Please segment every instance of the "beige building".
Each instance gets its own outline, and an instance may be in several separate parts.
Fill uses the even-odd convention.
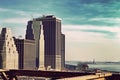
[[[45,70],[45,64],[44,66],[45,62],[44,60],[45,56],[44,58],[45,54],[44,56],[45,53],[44,48],[45,43],[44,45],[45,41],[44,40],[44,33],[43,26],[41,26],[41,30],[40,39],[40,46],[39,53],[40,51],[39,60],[39,69],[41,70]]]
[[[42,23],[43,22],[37,21],[34,19],[33,20],[33,27],[34,37],[36,44],[36,55],[38,62],[38,68],[40,69],[41,66],[44,66],[44,62],[43,58],[44,59],[44,55],[43,55],[44,52],[43,51],[43,49],[42,51],[43,53],[41,53],[40,52],[41,50],[40,48],[41,44],[40,46],[41,38],[40,40],[41,34],[40,35],[41,31],[41,26],[43,26]],[[42,62],[42,65],[40,65],[40,62]],[[44,47],[44,43],[42,43],[43,45]],[[41,54],[42,54],[41,57],[40,55]],[[44,32],[42,33],[44,34]],[[43,59],[39,59],[41,58]],[[43,60],[41,61],[39,60]],[[43,35],[43,36],[44,36],[45,35]]]
[[[18,53],[14,42],[11,30],[8,28],[2,28],[1,34],[0,37],[0,68],[3,69],[18,69]]]

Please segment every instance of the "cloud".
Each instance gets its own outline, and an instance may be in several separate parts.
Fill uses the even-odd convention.
[[[29,10],[29,12],[17,10],[16,10],[13,12],[19,15],[27,17],[31,17],[32,18],[41,16],[42,14],[35,12],[30,12]]]
[[[102,21],[112,23],[120,23],[120,18],[92,18],[89,20],[94,21]]]
[[[14,16],[17,16],[22,17],[20,16],[25,17],[32,17],[30,18],[41,16],[42,14],[35,12],[30,11],[26,11],[14,9],[4,8],[0,8],[0,12],[4,12],[6,14],[7,13],[14,14]],[[4,17],[5,17],[5,16],[4,15]]]
[[[89,25],[102,26],[115,26],[120,25],[119,21],[120,23],[120,18],[119,17],[117,18],[110,17],[108,18],[103,17],[99,18],[100,17],[96,18],[94,16],[90,18],[86,18],[86,16],[84,15],[81,17],[80,15],[78,19],[78,16],[71,17],[67,18],[69,17],[63,18],[63,22],[65,23],[66,22],[68,24],[81,25]]]
[[[25,17],[23,16],[31,17],[32,15],[36,17],[40,16],[42,14],[53,14],[57,15],[62,18],[63,18],[63,23],[66,24],[71,24],[84,25],[88,24],[89,25],[101,25],[101,26],[105,25],[107,26],[120,25],[119,20],[113,18],[120,18],[119,12],[120,14],[120,10],[119,6],[120,2],[112,1],[107,1],[99,0],[101,1],[94,0],[90,1],[86,0],[85,1],[81,0],[77,1],[76,0],[72,1],[73,0],[59,1],[38,1],[40,0],[34,1],[30,0],[29,2],[27,1],[13,1],[10,3],[15,2],[18,4],[9,7],[3,8],[5,9],[9,8],[9,12],[12,12],[16,14]],[[48,2],[48,4],[42,4],[45,3]],[[25,4],[28,3],[27,5]],[[101,21],[100,19],[101,17]],[[64,9],[65,8],[67,9]],[[105,19],[102,19],[103,18]]]
[[[9,11],[9,9],[1,8],[0,7],[0,12],[5,12]]]
[[[24,24],[28,22],[27,21],[31,19],[36,17],[41,16],[41,14],[33,12],[28,12],[20,10],[10,9],[4,8],[0,8],[0,11],[3,12],[1,18],[0,17],[1,21],[0,23],[8,23],[17,24],[15,23],[19,24],[18,23]],[[3,14],[4,14],[4,15],[3,16]],[[11,15],[11,16],[10,17],[10,15]],[[6,16],[7,16],[7,17],[6,18]],[[13,16],[15,17],[12,17]],[[3,19],[2,20],[2,18],[3,18]]]
[[[120,18],[119,20],[120,16],[119,14],[120,12],[120,6],[119,8],[120,2],[111,0],[112,1],[106,1],[102,0],[96,1],[98,0],[83,0],[85,1],[81,0],[78,1],[74,0],[76,1],[69,1],[74,3],[73,4],[76,2],[77,3],[73,6],[72,6],[69,4],[67,4],[67,13],[62,13],[65,15],[66,15],[63,19],[64,22],[68,24],[86,25],[92,25],[107,26],[111,26],[120,25]],[[68,6],[71,6],[73,9],[70,8],[70,10]]]
[[[120,56],[119,54],[120,52],[120,48],[119,50],[120,44],[120,27],[118,26],[101,26],[85,25],[63,25],[63,32],[66,36],[66,59],[68,60],[72,60],[76,61],[74,60],[87,61],[85,60],[90,61],[92,61],[94,59],[97,61],[119,61],[119,57],[117,56]],[[113,33],[117,33],[114,35],[110,35],[114,37],[110,38],[109,38],[105,36],[109,33],[111,34]],[[82,30],[87,30],[85,31],[80,31]],[[73,56],[73,52],[74,54],[74,59]],[[89,31],[90,29],[90,33]]]
[[[84,41],[82,42],[95,42],[93,41],[98,42],[102,42],[112,40],[118,40],[119,39],[120,31],[120,27],[116,26],[111,27],[107,26],[100,26],[86,25],[63,25],[63,32],[66,34],[68,41],[69,39],[75,41],[80,42]]]
[[[2,23],[8,23],[19,24],[17,23],[22,24],[23,22],[23,24],[27,23],[27,21],[31,19],[27,18],[10,18],[8,19],[2,20]]]
[[[15,13],[13,14],[18,14],[22,16],[24,16],[28,15],[26,12],[18,10],[6,8],[0,8],[0,12],[8,13],[12,14]],[[4,15],[4,17],[5,17],[5,16]]]
[[[78,43],[74,43],[74,45],[70,43],[67,43],[66,50],[67,48],[66,53],[68,53],[66,56],[67,60],[76,60],[87,61],[85,60],[89,61],[92,61],[94,59],[97,61],[119,61],[119,57],[117,56],[120,56],[120,51],[119,46],[120,48],[120,43],[111,42],[97,43],[88,43],[82,42],[81,44],[80,42],[78,46]],[[73,58],[73,54],[74,52],[74,57],[76,58]]]
[[[92,29],[94,30],[88,29],[84,30],[82,30],[80,31],[87,32],[96,34],[97,33],[104,34],[105,37],[110,38],[114,38],[116,36],[116,32],[112,32],[105,30],[98,30]]]

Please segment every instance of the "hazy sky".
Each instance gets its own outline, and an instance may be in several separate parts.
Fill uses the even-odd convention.
[[[52,14],[62,19],[62,31],[66,36],[66,60],[74,60],[87,61],[91,61],[94,59],[98,61],[120,61],[120,0],[1,0],[0,3],[0,26],[3,27],[10,27],[12,30],[14,36],[17,36],[22,35],[24,38],[27,22],[28,20],[41,16],[41,15]]]

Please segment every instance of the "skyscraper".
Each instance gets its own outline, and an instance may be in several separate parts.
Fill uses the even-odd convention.
[[[44,64],[46,68],[49,67],[53,68],[51,69],[56,69],[61,70],[62,68],[62,62],[61,62],[63,58],[61,58],[62,56],[62,50],[63,50],[61,46],[62,46],[62,43],[61,38],[62,40],[61,36],[62,38],[61,33],[62,35],[61,28],[61,20],[52,15],[48,15],[50,16],[45,16],[38,18],[33,19],[33,20],[28,22],[26,34],[26,39],[30,39],[41,40],[37,37],[35,36],[40,36],[41,26],[43,26],[44,34],[44,58],[45,56],[44,60]],[[40,57],[40,52],[35,53],[39,56],[36,57],[40,58],[39,55]],[[34,37],[31,38],[29,34],[34,34]],[[40,43],[39,46],[37,46],[38,49],[41,49],[39,48],[38,47],[40,47]],[[38,64],[37,68],[39,66]],[[31,23],[33,24],[28,24]],[[35,43],[37,44],[37,42]]]
[[[18,54],[15,43],[14,42],[11,30],[8,28],[2,28],[1,34],[0,37],[0,68],[3,69],[18,69]]]
[[[26,33],[27,34],[26,39],[33,40],[35,39],[34,36],[32,24],[32,21],[28,21]]]
[[[14,38],[15,43],[18,51],[19,57],[19,69],[27,69],[31,70],[29,69],[33,70],[36,69],[36,52],[35,45],[36,47],[35,42],[35,40],[30,40],[22,39],[18,39]]]
[[[62,69],[65,69],[65,35],[63,34],[61,34],[61,58],[62,62],[61,60],[61,65]]]
[[[45,64],[44,66],[45,61],[44,63],[45,58],[44,60],[45,56],[44,58],[45,54],[44,56],[45,53],[44,48],[45,43],[44,45],[45,42],[44,37],[44,33],[43,26],[41,26],[41,30],[40,39],[40,44],[39,48],[40,46],[39,51],[40,52],[39,55],[40,53],[39,58],[39,69],[41,70],[45,70]]]
[[[40,58],[39,60],[40,56],[39,57],[40,53],[40,41],[41,31],[41,27],[42,25],[43,27],[42,22],[38,21],[37,22],[34,18],[33,21],[28,21],[28,23],[26,33],[26,39],[31,40],[35,40],[36,45],[35,50],[36,48],[36,67],[39,68],[40,66],[40,60],[39,62]],[[44,32],[43,31],[43,33],[44,33]]]

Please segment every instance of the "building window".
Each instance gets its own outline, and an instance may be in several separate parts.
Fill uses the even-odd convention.
[[[12,38],[10,38],[10,41],[12,41]]]
[[[5,36],[8,37],[8,35]]]
[[[10,52],[10,47],[9,49],[9,54]]]
[[[13,48],[13,43],[12,46]]]
[[[7,46],[9,46],[9,42],[8,41]]]

